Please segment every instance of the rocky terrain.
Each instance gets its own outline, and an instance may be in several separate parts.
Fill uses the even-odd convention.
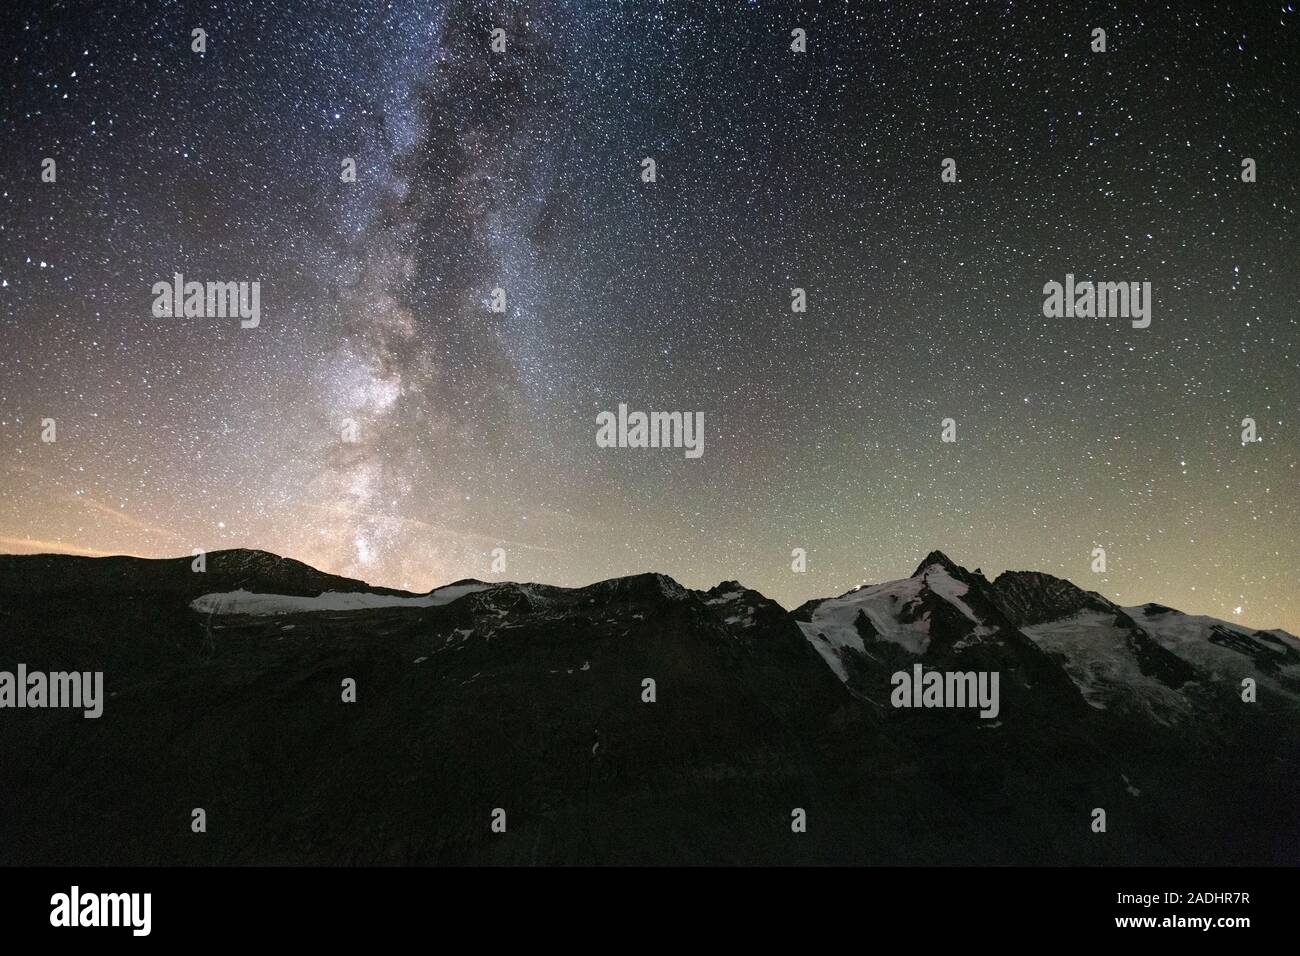
[[[0,669],[103,671],[106,702],[99,720],[74,710],[0,709],[0,862],[11,864],[1285,864],[1300,860],[1300,641],[1282,631],[1257,631],[1151,604],[1127,608],[1047,574],[1007,571],[992,582],[934,551],[909,577],[810,602],[792,612],[734,581],[695,592],[658,573],[618,578],[579,588],[463,580],[420,596],[375,588],[260,551],[209,553],[205,573],[191,571],[191,560],[0,556]],[[1001,704],[994,720],[967,709],[903,709],[891,705],[891,676],[921,663],[923,671],[999,673]],[[206,810],[206,833],[192,832],[192,809]],[[1257,682],[1257,701],[1242,701],[1243,679]],[[1093,832],[1094,809],[1106,810],[1106,832]],[[806,833],[791,829],[795,808],[806,814]],[[505,810],[505,833],[491,829],[495,809]],[[355,702],[344,702],[344,682],[355,681]]]

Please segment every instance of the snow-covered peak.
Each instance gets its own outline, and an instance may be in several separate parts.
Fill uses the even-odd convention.
[[[942,620],[947,640],[955,644],[975,641],[997,632],[997,624],[983,619],[967,600],[970,585],[958,576],[965,574],[939,552],[933,552],[934,560],[928,560],[909,578],[861,587],[835,598],[812,605],[807,620],[797,622],[805,636],[841,679],[848,680],[842,657],[845,650],[865,655],[871,642],[884,641],[896,644],[909,654],[920,656],[925,655],[935,637],[936,617]]]

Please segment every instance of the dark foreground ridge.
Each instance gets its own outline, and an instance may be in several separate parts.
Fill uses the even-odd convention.
[[[807,603],[793,612],[732,580],[700,592],[653,573],[572,588],[465,580],[423,595],[370,587],[259,551],[209,553],[203,574],[190,561],[0,555],[0,671],[102,671],[105,700],[97,720],[72,709],[0,707],[0,864],[455,864],[459,863],[1284,864],[1300,857],[1300,640],[1281,631],[1258,631],[1152,604],[1127,608],[1047,574],[1008,571],[992,582],[933,551],[910,577]],[[892,707],[894,673],[922,671],[997,673],[1000,699],[995,717],[967,708]],[[192,828],[194,809],[204,809],[206,832]]]

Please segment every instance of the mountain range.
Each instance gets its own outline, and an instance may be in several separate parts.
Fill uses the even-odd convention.
[[[651,572],[578,587],[464,580],[421,594],[377,588],[261,551],[210,552],[200,573],[185,559],[0,556],[0,670],[103,671],[104,715],[89,721],[78,710],[0,709],[0,864],[1045,864],[1049,865],[1290,864],[1300,857],[1300,639],[1281,630],[1256,630],[1154,604],[1125,607],[1050,574],[1009,570],[991,581],[932,551],[909,576],[787,609],[733,580],[701,592]],[[1000,702],[992,718],[967,707],[897,707],[899,674],[997,674]]]

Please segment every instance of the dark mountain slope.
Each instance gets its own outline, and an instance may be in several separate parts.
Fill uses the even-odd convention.
[[[699,593],[653,573],[573,588],[466,581],[420,596],[372,589],[261,553],[209,554],[208,577],[190,582],[189,561],[0,559],[0,668],[103,670],[108,700],[98,721],[68,711],[0,709],[0,863],[1236,863],[1293,861],[1299,841],[1294,712],[1272,699],[1250,708],[1229,692],[1253,659],[1193,620],[1128,610],[1075,605],[1059,584],[1016,579],[1014,594],[933,554],[912,577],[806,605],[797,615],[733,581]],[[969,710],[902,710],[889,706],[890,675],[916,663],[927,669],[998,670],[1002,678],[999,716],[985,721]],[[1127,640],[1138,630],[1195,674],[1163,676]],[[1110,815],[1107,834],[1090,832],[1090,812],[1100,805]],[[1189,647],[1208,647],[1215,674],[1190,650],[1174,653],[1175,636]],[[207,810],[208,833],[191,833],[190,810]],[[1295,639],[1261,631],[1284,659]],[[505,834],[490,831],[491,813],[500,806],[508,814]],[[807,811],[807,833],[791,833],[792,809]],[[341,701],[343,679],[356,680],[357,703]],[[1110,617],[1095,626],[1076,617],[1088,609]],[[645,679],[654,680],[655,703],[643,702]],[[1093,658],[1123,664],[1099,672]],[[1283,658],[1269,688],[1286,678]]]

